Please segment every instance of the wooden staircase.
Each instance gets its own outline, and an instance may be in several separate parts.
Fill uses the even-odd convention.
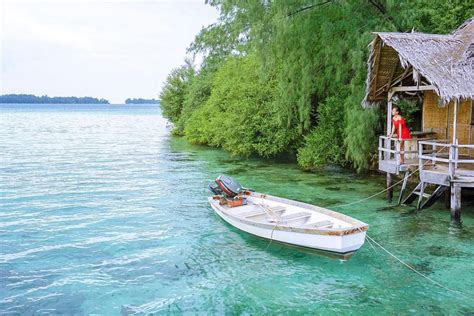
[[[406,187],[402,187],[402,191],[400,193],[399,204],[403,203],[408,205],[412,203],[418,198],[417,205],[417,209],[420,210],[432,206],[443,194],[448,188],[448,186],[436,185],[434,190],[429,193],[427,191],[427,183],[421,181],[412,192],[401,202],[403,198],[403,194]]]

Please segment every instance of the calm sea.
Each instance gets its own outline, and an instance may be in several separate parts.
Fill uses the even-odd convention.
[[[232,157],[220,150],[190,145],[180,138],[172,138],[158,107],[133,105],[0,105],[0,314],[13,315],[119,315],[159,313],[191,313],[270,314],[283,313],[320,314],[474,314],[474,204],[465,208],[461,225],[450,225],[449,213],[441,204],[418,213],[410,207],[390,207],[382,197],[339,210],[370,224],[369,235],[421,272],[450,288],[462,291],[468,298],[440,288],[407,269],[378,249],[366,244],[348,262],[272,243],[247,235],[226,224],[207,205],[207,183],[222,172],[234,176],[242,183],[257,190],[329,207],[373,194],[384,187],[384,178],[376,175],[362,176],[338,169],[309,173],[302,172],[292,164],[275,161]]]

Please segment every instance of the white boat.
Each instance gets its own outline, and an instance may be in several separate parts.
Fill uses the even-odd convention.
[[[247,205],[232,207],[220,203],[219,196],[209,198],[210,204],[216,213],[228,223],[245,232],[261,237],[293,245],[326,251],[341,254],[351,253],[359,249],[364,243],[368,224],[343,214],[305,203],[254,192],[246,192]]]

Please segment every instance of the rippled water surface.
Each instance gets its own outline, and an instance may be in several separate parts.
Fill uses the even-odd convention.
[[[449,214],[441,204],[419,213],[408,207],[389,207],[382,197],[339,210],[370,224],[369,234],[421,272],[450,288],[462,291],[467,298],[436,286],[405,268],[381,251],[366,244],[348,262],[273,243],[267,248],[268,242],[238,231],[221,220],[207,204],[207,182],[222,172],[234,176],[242,183],[257,190],[329,207],[365,197],[383,188],[385,178],[378,176],[360,176],[338,169],[305,174],[292,164],[254,159],[245,160],[231,157],[219,150],[190,145],[181,139],[172,138],[158,108],[150,106],[90,106],[0,105],[0,314],[93,314],[120,315],[168,312],[265,313],[298,312],[302,313],[409,314],[451,313],[470,314],[474,312],[474,203],[467,201],[462,225],[450,225]]]

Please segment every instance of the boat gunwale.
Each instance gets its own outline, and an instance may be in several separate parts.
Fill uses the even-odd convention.
[[[210,203],[228,217],[245,224],[266,229],[292,232],[318,235],[339,236],[344,236],[364,232],[368,230],[369,225],[363,222],[346,215],[310,204],[269,195],[256,192],[251,192],[248,195],[254,198],[261,198],[298,207],[304,208],[312,211],[321,213],[335,218],[353,225],[353,226],[346,228],[333,228],[329,229],[309,228],[303,228],[278,224],[268,224],[247,220],[230,213],[215,200],[211,196],[209,199]]]

